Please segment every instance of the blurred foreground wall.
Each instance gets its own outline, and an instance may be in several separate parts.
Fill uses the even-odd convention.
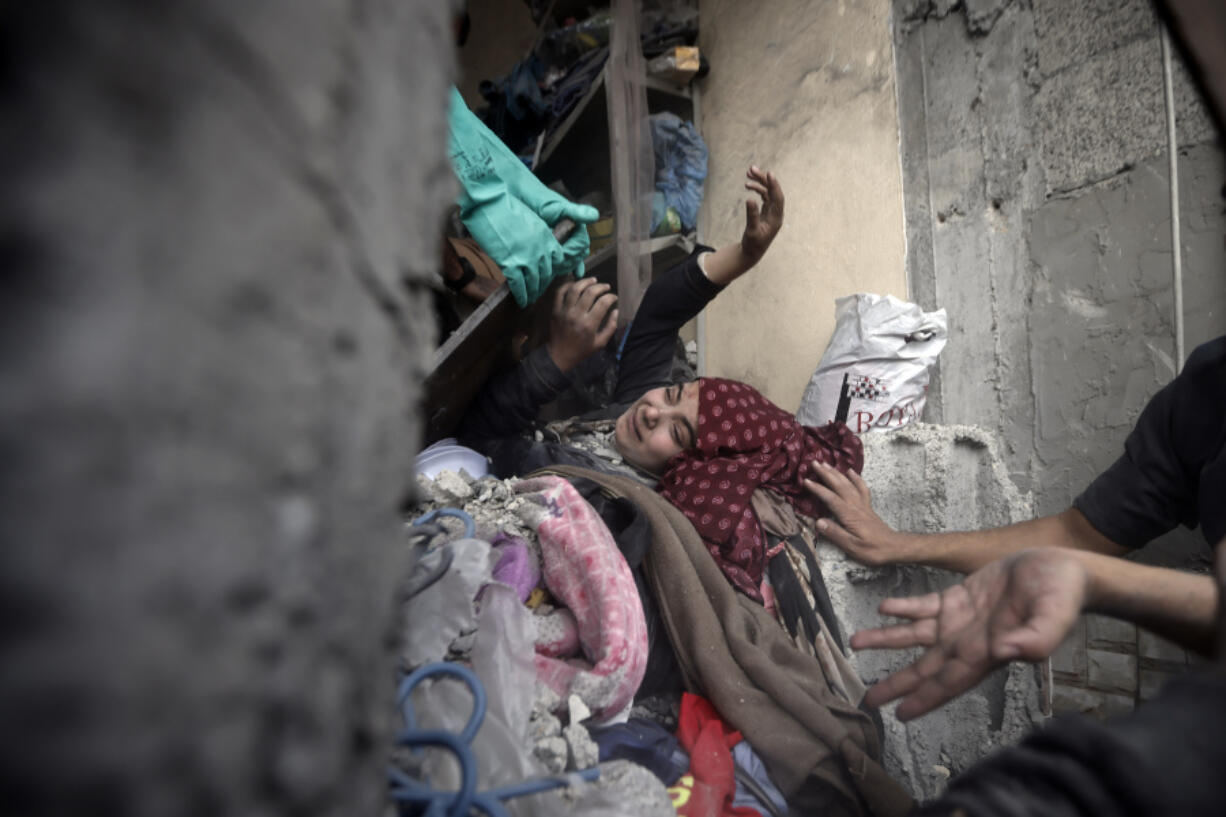
[[[433,328],[420,282],[434,267],[440,213],[451,185],[444,154],[446,89],[452,69],[447,3],[423,1],[287,0],[259,2],[7,3],[0,19],[1,190],[0,339],[0,723],[0,800],[11,814],[368,814],[378,810],[392,679],[387,639],[399,558],[397,505],[407,491],[420,428],[414,402]]]

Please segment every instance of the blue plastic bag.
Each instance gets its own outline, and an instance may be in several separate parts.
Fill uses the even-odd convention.
[[[702,201],[707,170],[708,150],[703,140],[692,123],[684,121],[673,113],[658,113],[650,117],[656,171],[655,180],[656,191],[663,195],[666,207],[674,209],[679,216],[682,229],[687,232],[695,229],[698,214]],[[660,227],[653,210],[653,233]]]

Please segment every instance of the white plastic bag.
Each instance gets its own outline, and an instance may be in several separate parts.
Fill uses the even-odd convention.
[[[806,389],[797,417],[802,424],[819,426],[836,419],[844,421],[854,433],[891,430],[920,420],[926,399],[930,368],[947,341],[946,310],[924,313],[918,305],[890,296],[860,293],[836,300],[836,326],[829,344]]]

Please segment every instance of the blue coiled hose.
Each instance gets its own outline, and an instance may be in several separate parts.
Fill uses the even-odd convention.
[[[455,791],[440,791],[415,780],[396,767],[388,769],[392,797],[405,813],[420,814],[424,817],[467,817],[473,810],[491,817],[509,817],[502,801],[530,795],[573,784],[575,775],[542,777],[481,792],[476,791],[477,763],[470,747],[486,715],[487,697],[480,679],[468,668],[450,662],[436,662],[417,669],[401,682],[397,698],[406,728],[396,736],[396,744],[416,750],[425,747],[442,748],[454,754],[461,771],[461,787]],[[418,729],[411,693],[424,679],[445,675],[456,677],[467,685],[473,697],[473,707],[467,723],[459,733]],[[589,782],[599,778],[599,767],[577,772],[577,777]]]
[[[462,510],[450,507],[444,507],[429,512],[412,521],[411,525],[415,527],[424,525],[433,521],[439,517],[450,516],[461,520],[465,526],[464,538],[472,538],[475,534],[475,523],[469,514]]]

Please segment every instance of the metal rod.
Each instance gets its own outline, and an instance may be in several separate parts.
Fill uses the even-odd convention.
[[[1166,26],[1161,24],[1160,33],[1164,76],[1170,188],[1171,229],[1174,301],[1174,323],[1176,354],[1176,373],[1182,370],[1185,356],[1184,337],[1181,236],[1178,173],[1178,150],[1170,41]]]
[[[696,322],[696,333],[697,361],[696,372],[698,376],[705,377],[708,373],[707,335],[706,308],[697,315]],[[701,94],[698,82],[692,82],[691,87],[692,120],[700,135],[702,130],[701,115]],[[702,224],[702,218],[699,218],[695,233],[696,241],[702,243],[704,235]]]

